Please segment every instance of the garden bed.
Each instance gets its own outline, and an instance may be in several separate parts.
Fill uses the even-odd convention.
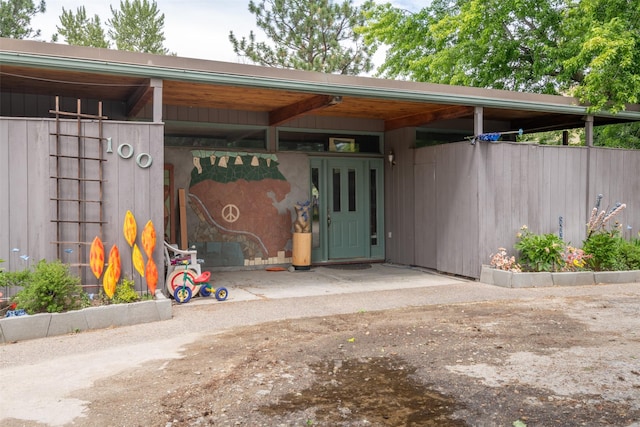
[[[165,297],[159,290],[154,300],[143,301],[125,304],[113,304],[88,308],[60,313],[42,313],[31,315],[4,318],[0,319],[0,343],[6,343],[74,333],[89,330],[138,324],[166,320],[172,318],[171,300]]]
[[[640,282],[640,270],[618,271],[601,271],[597,272],[591,271],[569,272],[515,272],[500,270],[484,264],[481,271],[480,282],[493,285],[511,288],[544,287],[557,286],[585,286],[606,283],[629,283]]]

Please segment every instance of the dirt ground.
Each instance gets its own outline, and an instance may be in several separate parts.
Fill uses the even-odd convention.
[[[87,416],[74,420],[74,426],[312,426],[640,426],[640,297],[555,297],[532,301],[477,303],[421,307],[267,323],[211,335],[186,348],[182,359],[152,363],[100,382],[76,396],[91,402]]]

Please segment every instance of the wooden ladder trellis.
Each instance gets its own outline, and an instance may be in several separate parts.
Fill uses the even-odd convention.
[[[59,96],[55,98],[56,109],[49,112],[56,117],[56,130],[49,135],[55,136],[54,150],[50,155],[55,164],[55,173],[49,177],[55,182],[55,195],[50,199],[56,203],[55,216],[51,221],[56,224],[56,240],[51,243],[56,244],[58,258],[73,268],[77,268],[84,288],[95,287],[99,285],[89,283],[94,277],[88,268],[89,248],[95,236],[102,238],[103,227],[106,223],[103,211],[103,164],[104,160],[102,142],[106,140],[103,136],[103,120],[108,118],[102,115],[102,102],[98,102],[98,114],[94,115],[82,113],[81,100],[77,99],[77,112],[61,112]],[[63,117],[76,119],[77,125],[76,133],[63,133],[61,123]],[[98,122],[98,136],[85,135],[85,125]],[[93,140],[97,144],[90,144]]]

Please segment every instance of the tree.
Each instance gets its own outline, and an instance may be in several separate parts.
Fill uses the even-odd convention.
[[[117,10],[110,6],[113,17],[107,21],[109,37],[114,41],[117,49],[122,50],[166,55],[170,53],[163,45],[165,39],[163,30],[164,26],[164,14],[160,14],[155,1],[150,3],[146,0],[125,0],[120,2],[120,10]]]
[[[256,16],[257,26],[262,29],[271,42],[257,42],[255,34],[251,31],[248,40],[244,37],[239,40],[232,31],[229,36],[235,53],[246,57],[254,63],[275,67],[319,71],[327,73],[350,74],[354,75],[372,70],[371,56],[375,51],[375,47],[364,45],[361,37],[354,30],[365,23],[361,8],[354,7],[351,0],[347,0],[337,5],[330,0],[263,0],[258,5],[252,0],[249,3],[249,11]]]
[[[62,9],[63,13],[60,17],[61,26],[56,27],[59,34],[64,37],[64,41],[70,45],[87,46],[103,48],[109,48],[110,44],[106,39],[105,33],[101,25],[100,18],[96,14],[91,20],[87,19],[85,8],[82,6],[77,8],[76,14],[69,10]]]
[[[637,103],[640,96],[640,2],[624,0],[434,0],[431,5],[413,13],[388,5],[368,5],[365,13],[368,23],[360,30],[369,46],[389,45],[389,49],[379,74],[390,78],[401,77],[420,81],[555,94],[575,94],[593,110],[608,109],[615,112],[624,109],[625,103]]]
[[[118,50],[124,50],[160,54],[169,54],[168,49],[162,47],[165,39],[163,31],[164,23],[164,14],[160,14],[155,1],[150,3],[146,0],[125,0],[120,2],[120,10],[116,10],[111,5],[112,18],[107,21],[108,33],[108,41],[98,15],[88,20],[84,6],[78,7],[76,13],[64,9],[60,19],[61,26],[57,26],[58,31],[69,45],[75,45],[110,48],[112,41]],[[57,40],[58,34],[55,34],[53,40]]]
[[[44,13],[46,9],[46,5],[44,0],[42,0],[36,5],[33,0],[0,0],[0,37],[20,39],[24,39],[41,36],[41,30],[35,30],[30,27],[32,17],[39,13]]]

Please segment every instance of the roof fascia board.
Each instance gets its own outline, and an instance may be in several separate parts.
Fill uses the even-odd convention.
[[[351,96],[392,100],[438,103],[448,105],[480,106],[488,108],[508,109],[578,115],[586,115],[640,121],[640,111],[622,111],[615,114],[606,112],[588,113],[587,108],[581,105],[554,103],[531,100],[511,99],[503,99],[486,96],[411,90],[395,87],[384,87],[368,85],[353,85],[341,84],[334,81],[307,81],[250,75],[174,68],[165,66],[132,64],[105,60],[83,59],[55,56],[38,55],[21,52],[0,51],[0,64],[72,71],[91,72],[114,75],[124,75],[132,77],[151,78],[246,87],[251,87],[292,91],[316,94],[325,94],[337,96]],[[557,96],[565,102],[575,99]],[[550,96],[543,96],[548,100]]]

